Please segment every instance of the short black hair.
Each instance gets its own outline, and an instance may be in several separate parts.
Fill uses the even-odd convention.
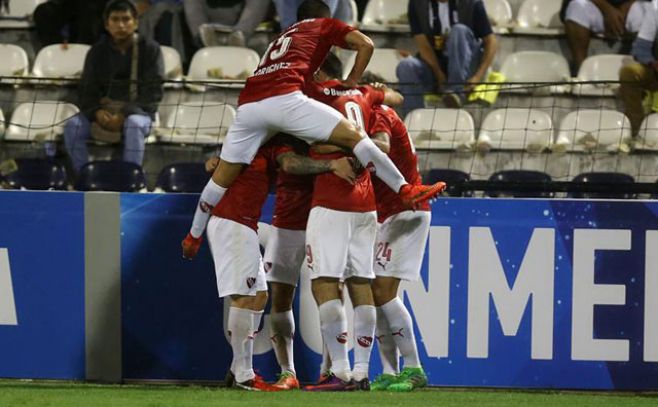
[[[301,21],[306,19],[315,18],[331,18],[331,11],[328,5],[324,1],[320,0],[306,0],[300,4],[297,10],[297,21]]]
[[[365,71],[362,76],[361,81],[361,82],[366,83],[385,83],[386,79],[379,74],[371,71]]]
[[[106,4],[103,14],[103,20],[107,21],[110,16],[112,12],[122,12],[129,11],[133,17],[137,20],[138,16],[137,8],[133,1],[129,0],[112,0]]]
[[[336,55],[329,51],[325,60],[320,68],[323,72],[333,79],[342,79],[343,75],[343,65],[340,59]]]

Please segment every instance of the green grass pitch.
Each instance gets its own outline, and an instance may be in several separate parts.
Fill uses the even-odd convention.
[[[167,407],[246,406],[255,407],[268,406],[294,407],[298,406],[311,407],[322,406],[339,407],[362,406],[438,406],[442,407],[495,406],[507,407],[512,406],[534,407],[539,406],[557,406],[561,407],[584,406],[599,407],[658,406],[658,397],[648,394],[614,393],[565,393],[540,391],[464,390],[431,388],[404,394],[397,394],[385,392],[311,393],[300,391],[273,393],[261,393],[227,389],[217,387],[153,385],[101,385],[64,382],[31,382],[8,380],[0,382],[0,407],[27,407]]]

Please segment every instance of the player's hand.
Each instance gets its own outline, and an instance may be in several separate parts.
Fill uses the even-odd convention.
[[[192,260],[197,254],[200,248],[203,238],[200,236],[199,238],[195,238],[189,233],[181,243],[182,249],[182,254],[184,259]]]
[[[343,158],[332,160],[331,163],[331,168],[334,174],[340,178],[343,179],[352,185],[355,183],[356,178],[356,174],[354,170],[354,166],[353,159],[348,157],[341,157]]]
[[[106,127],[107,129],[112,131],[119,132],[123,130],[124,121],[125,119],[124,115],[120,113],[116,113],[116,114],[111,115],[110,119],[107,124]]]
[[[605,10],[602,10],[602,12],[604,19],[605,32],[614,37],[620,37],[624,34],[625,30],[625,20],[624,13],[620,10],[612,6],[608,6]]]
[[[468,93],[472,92],[476,85],[477,86],[481,81],[481,77],[476,74],[467,80],[464,86],[464,90],[467,94]]]
[[[346,80],[341,81],[342,86],[346,88],[354,88],[358,86],[358,84],[356,80],[350,78],[344,79]]]
[[[101,127],[106,128],[108,124],[112,117],[112,114],[108,111],[104,109],[98,109],[95,113],[95,119],[96,121]]]
[[[209,158],[205,163],[205,168],[206,172],[213,173],[218,165],[219,165],[220,158],[216,156]]]

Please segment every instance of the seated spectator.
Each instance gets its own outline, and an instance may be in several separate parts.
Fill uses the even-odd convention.
[[[493,32],[482,0],[463,0],[459,1],[437,0],[409,0],[408,13],[412,36],[419,52],[417,56],[411,56],[404,59],[399,63],[396,71],[400,84],[399,88],[405,99],[402,109],[403,115],[414,109],[424,107],[423,93],[432,92],[446,92],[443,98],[444,104],[449,107],[461,107],[467,94],[486,77],[486,73],[494,58],[497,48],[497,40]]]
[[[658,35],[658,9],[652,7],[647,10],[642,22],[636,39],[633,44],[631,53],[636,62],[623,66],[620,70],[620,96],[625,108],[625,114],[630,120],[633,136],[636,137],[645,114],[643,104],[643,98],[646,92],[653,92],[658,91],[658,63],[654,45]]]
[[[606,38],[618,40],[631,39],[638,31],[644,15],[650,5],[650,1],[638,0],[563,0],[560,16],[564,23],[567,40],[572,58],[572,75],[576,76],[583,61],[587,58],[590,39],[592,34],[605,36]]]
[[[90,136],[103,141],[124,141],[123,159],[141,165],[143,159],[145,138],[149,133],[158,105],[163,96],[162,83],[164,72],[162,54],[158,44],[136,35],[137,21],[137,9],[130,0],[111,0],[104,12],[105,27],[110,36],[105,36],[89,50],[86,58],[79,90],[81,113],[67,121],[64,131],[64,138],[67,151],[71,158],[75,171],[79,170],[88,160],[86,141]]]
[[[297,21],[297,9],[304,0],[273,0],[277,13],[279,17],[282,31]],[[357,17],[352,15],[352,9],[349,0],[323,0],[330,8],[331,14],[333,18],[339,19],[344,22],[349,23]]]
[[[264,19],[268,11],[270,2],[261,0],[185,0],[183,4],[188,27],[194,38],[195,43],[198,47],[213,45],[214,41],[201,27],[205,24],[214,24],[226,26],[230,33],[228,39],[228,45],[239,46],[244,46],[257,27]]]
[[[139,33],[147,39],[156,41],[161,45],[169,46],[175,48],[184,60],[187,52],[186,51],[184,36],[186,28],[184,28],[184,15],[182,5],[182,0],[138,0],[137,5],[139,17]]]
[[[50,0],[36,7],[33,16],[36,31],[41,47],[58,43],[74,43],[93,44],[98,40],[103,28],[102,12],[108,0]]]

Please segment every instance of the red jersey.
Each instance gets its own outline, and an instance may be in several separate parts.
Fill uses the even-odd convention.
[[[277,157],[281,154],[293,150],[288,146],[281,144],[278,138],[274,138],[260,148],[250,165],[245,168],[226,192],[223,197],[213,210],[211,215],[231,220],[257,230],[257,223],[260,218],[263,205],[268,196],[269,186],[275,178],[278,167]]]
[[[292,230],[305,230],[310,210],[313,193],[313,185],[315,176],[311,175],[296,175],[287,173],[283,170],[279,170],[276,186],[276,198],[272,225],[277,227]]]
[[[312,205],[340,211],[353,212],[367,212],[376,210],[376,205],[374,191],[368,170],[364,168],[358,176],[354,186],[332,173],[321,174],[316,176]],[[379,89],[368,86],[353,88],[345,88],[339,81],[333,80],[312,86],[308,85],[306,91],[309,96],[331,106],[340,112],[356,125],[366,131],[366,126],[369,122],[373,106],[383,103],[385,93]],[[318,159],[335,159],[348,156],[348,154],[341,152],[329,154],[319,154],[311,152],[311,156]]]
[[[386,106],[377,106],[373,111],[370,124],[369,134],[373,135],[382,131],[390,136],[390,150],[388,154],[390,158],[408,182],[413,185],[418,185],[422,183],[421,177],[418,171],[415,149],[413,145],[404,123],[393,109]],[[377,200],[378,222],[382,222],[389,217],[406,210],[398,195],[377,177],[373,182]],[[425,201],[419,209],[429,211],[429,203]]]
[[[245,87],[241,93],[238,101],[238,105],[254,102],[271,97],[286,94],[303,89],[306,82],[313,80],[312,76],[324,61],[331,47],[336,46],[347,49],[346,35],[356,29],[340,21],[333,19],[320,18],[303,20],[291,26],[270,44],[255,72],[247,79]]]

